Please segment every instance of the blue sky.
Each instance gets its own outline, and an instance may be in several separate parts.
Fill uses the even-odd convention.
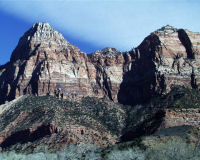
[[[63,34],[64,37],[71,43],[79,47],[83,51],[87,53],[95,52],[95,50],[102,49],[106,47],[113,47],[123,51],[127,51],[134,47],[137,47],[146,36],[155,30],[165,25],[169,24],[177,28],[186,28],[192,31],[200,32],[199,10],[200,6],[200,0],[0,0],[0,17],[1,21],[0,28],[0,64],[6,63],[17,44],[19,39],[23,34],[27,30],[36,22],[49,22],[51,26]]]

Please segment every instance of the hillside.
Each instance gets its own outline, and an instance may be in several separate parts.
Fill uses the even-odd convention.
[[[125,106],[113,102],[108,99],[100,99],[93,97],[87,97],[80,100],[67,99],[63,100],[52,96],[37,96],[29,95],[22,97],[18,100],[8,104],[9,107],[2,112],[0,116],[0,132],[1,146],[3,150],[32,151],[39,146],[46,146],[50,149],[61,149],[67,145],[72,143],[77,144],[93,144],[100,147],[104,147],[115,144],[136,139],[142,136],[154,134],[160,130],[167,128],[186,125],[190,126],[199,127],[200,115],[199,111],[200,102],[198,98],[200,95],[200,91],[192,89],[188,89],[180,86],[176,86],[166,95],[152,99],[147,104],[132,106]],[[194,101],[194,106],[189,104]],[[178,107],[174,107],[175,103]],[[5,108],[5,105],[0,106]]]
[[[128,106],[126,107],[127,111],[127,125],[124,131],[124,135],[120,138],[124,141],[128,141],[139,137],[143,135],[148,135],[152,134],[161,129],[177,126],[187,125],[191,126],[200,127],[200,91],[195,89],[189,89],[182,86],[174,86],[171,91],[167,94],[162,96],[155,96],[148,101],[144,104],[133,106],[135,107]]]
[[[117,104],[105,99],[89,98],[84,98],[79,101],[65,100],[61,100],[55,97],[49,96],[44,96],[38,97],[30,95],[15,103],[7,110],[0,115],[0,136],[2,149],[14,149],[20,151],[29,149],[32,150],[40,145],[46,145],[50,148],[59,149],[71,142],[76,143],[90,143],[99,146],[103,146],[112,145],[119,141],[118,137],[120,136],[125,124],[126,115],[124,110],[121,105]]]

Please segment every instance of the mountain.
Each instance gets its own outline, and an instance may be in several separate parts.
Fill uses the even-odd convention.
[[[9,62],[0,67],[0,159],[9,156],[5,151],[13,151],[29,153],[36,152],[52,152],[49,159],[95,159],[121,159],[159,159],[163,159],[163,154],[170,159],[184,159],[199,158],[200,116],[200,93],[199,89],[200,81],[199,73],[200,67],[199,57],[200,53],[200,33],[196,33],[183,29],[177,29],[168,25],[161,28],[147,36],[138,47],[123,53],[114,48],[106,48],[87,55],[75,46],[66,41],[62,35],[56,31],[47,23],[35,23],[20,39],[12,54]],[[8,152],[13,156],[13,152]]]
[[[75,46],[66,41],[60,33],[56,31],[47,23],[35,23],[20,39],[17,46],[13,52],[8,63],[0,67],[0,104],[10,101],[22,95],[28,94],[39,95],[56,95],[64,98],[69,97],[75,99],[79,99],[86,96],[102,98],[107,97],[113,101],[131,105],[141,103],[145,100],[148,100],[152,95],[163,94],[169,92],[172,85],[175,84],[182,85],[193,88],[198,88],[199,84],[199,77],[198,72],[199,68],[200,40],[200,34],[191,32],[187,30],[174,28],[168,25],[150,34],[144,40],[138,47],[128,52],[123,53],[113,48],[107,48],[100,50],[88,55],[81,51]]]
[[[173,28],[173,27],[168,25],[152,33],[144,39],[142,43],[136,48],[128,53],[133,56],[132,60],[134,61],[131,65],[131,70],[123,74],[123,80],[121,84],[121,92],[118,93],[119,101],[123,103],[134,104],[141,103],[156,95],[160,95],[168,93],[173,85],[179,85],[188,87],[193,88],[198,88],[199,84],[199,64],[200,44],[199,46],[200,38],[200,34],[191,32],[187,30]],[[125,97],[122,94],[127,93]]]
[[[37,23],[21,37],[18,44],[16,48],[11,55],[10,62],[5,65],[1,71],[1,75],[0,80],[1,84],[1,103],[11,100],[17,97],[28,93],[36,95],[53,94],[61,89],[65,91],[64,95],[73,94],[77,94],[76,91],[79,91],[79,94],[83,96],[87,90],[89,96],[91,88],[87,82],[86,66],[87,56],[76,47],[72,45],[64,39],[62,35],[56,31],[47,23]],[[68,88],[67,91],[63,89]]]

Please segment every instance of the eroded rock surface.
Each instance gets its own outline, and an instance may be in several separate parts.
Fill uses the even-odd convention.
[[[200,51],[200,34],[191,32],[187,30],[173,28],[173,27],[168,25],[152,33],[147,37],[144,40],[137,48],[129,52],[132,56],[133,61],[132,66],[130,71],[124,74],[123,81],[121,85],[121,89],[118,96],[120,102],[129,104],[140,103],[146,101],[153,96],[157,95],[161,95],[166,93],[170,91],[173,85],[178,85],[187,87],[192,88],[199,88],[199,71],[200,63],[199,59]],[[123,95],[127,92],[126,96]]]
[[[83,97],[84,95],[91,96],[93,92],[88,76],[88,66],[89,66],[86,54],[82,52],[76,47],[65,40],[61,34],[56,31],[47,23],[37,23],[28,31],[24,35],[20,40],[16,48],[13,52],[9,63],[4,66],[1,70],[0,83],[1,81],[1,103],[7,100],[11,100],[19,96],[24,94],[29,93],[36,95],[57,94],[63,94],[63,96],[77,96]]]
[[[172,110],[168,109],[167,111],[166,109],[165,117],[162,125],[163,125],[164,128],[167,128],[175,126],[181,126],[183,125],[198,126],[196,127],[200,126],[200,109],[182,109]]]
[[[200,34],[191,32],[187,30],[174,28],[168,25],[150,34],[144,40],[138,47],[128,52],[123,53],[113,48],[107,48],[100,50],[88,55],[82,52],[75,46],[66,41],[62,35],[56,31],[47,23],[37,23],[22,36],[8,63],[0,67],[0,103],[2,104],[6,102],[28,93],[36,95],[44,95],[48,94],[63,97],[79,98],[87,96],[102,97],[109,97],[111,100],[125,104],[132,104],[142,103],[147,100],[153,95],[164,94],[170,90],[173,84],[188,86],[186,87],[198,88],[199,84],[199,74]]]

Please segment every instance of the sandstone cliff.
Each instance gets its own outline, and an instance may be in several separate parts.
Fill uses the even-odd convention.
[[[37,23],[21,37],[17,46],[11,55],[10,62],[0,67],[0,102],[1,104],[14,99],[20,96],[28,93],[36,95],[44,95],[49,94],[63,97],[80,98],[86,96],[103,97],[105,96],[116,102],[127,104],[131,104],[142,103],[149,99],[152,95],[163,94],[169,91],[172,85],[176,84],[194,88],[198,88],[199,82],[199,74],[200,34],[191,32],[187,30],[174,28],[168,25],[150,34],[144,40],[138,47],[128,52],[123,53],[113,48],[107,48],[88,55],[82,52],[75,46],[66,41],[60,33],[56,31],[47,23]]]
[[[200,34],[191,32],[187,30],[177,29],[168,25],[152,33],[144,39],[144,41],[136,48],[129,52],[129,54],[132,54],[133,60],[132,66],[130,72],[124,73],[123,80],[121,87],[121,92],[119,92],[119,100],[123,103],[133,104],[137,103],[141,103],[148,100],[150,98],[155,95],[160,95],[169,92],[173,85],[180,85],[194,88],[198,88],[199,84],[199,70],[200,38]],[[127,92],[126,96],[122,95]]]

